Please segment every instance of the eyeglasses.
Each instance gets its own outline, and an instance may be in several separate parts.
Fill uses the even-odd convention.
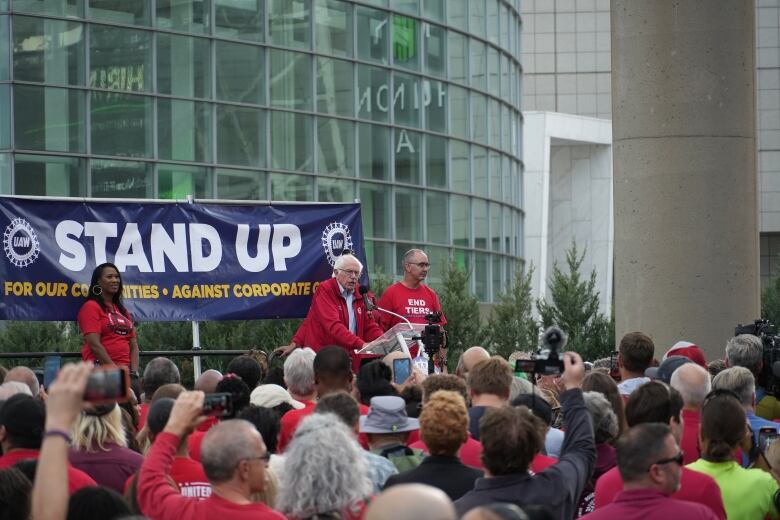
[[[348,276],[357,278],[361,275],[361,271],[354,270],[338,269],[340,271],[348,275]]]
[[[259,460],[261,461],[267,466],[269,462],[271,457],[270,453],[266,452],[264,455],[260,456],[252,457],[248,457],[242,460],[252,461],[255,460]]]
[[[668,458],[659,460],[654,463],[654,465],[661,465],[671,463],[673,462],[680,466],[682,466],[684,462],[684,453],[681,449],[678,454],[673,457]]]
[[[410,265],[414,265],[422,269],[429,268],[431,264],[427,262],[420,262],[416,263],[410,262],[406,262]]]

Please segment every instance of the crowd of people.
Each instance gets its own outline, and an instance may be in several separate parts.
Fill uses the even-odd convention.
[[[437,294],[423,283],[430,267],[425,252],[413,248],[402,259],[404,278],[386,290],[377,304],[359,284],[363,264],[347,253],[336,260],[332,279],[319,285],[308,315],[288,346],[277,348],[281,366],[270,366],[251,354],[235,357],[222,372],[207,369],[188,390],[182,384],[178,366],[161,356],[146,363],[142,375],[133,319],[122,303],[122,278],[114,264],[98,265],[78,321],[84,336],[83,363],[65,365],[47,389],[28,366],[0,370],[0,520],[220,519],[469,520],[686,518],[746,520],[780,517],[780,405],[768,387],[761,339],[742,334],[727,341],[722,358],[707,363],[702,349],[688,341],[677,342],[656,362],[656,344],[643,332],[626,333],[613,357],[586,363],[576,352],[562,353],[560,374],[515,372],[515,360],[532,357],[532,352],[516,352],[506,360],[477,345],[464,351],[452,371],[447,366],[446,342],[429,354],[415,345],[380,357],[365,347],[398,322],[428,323],[433,312],[446,325]],[[85,401],[85,390],[96,365],[125,367],[129,377],[125,399]]]

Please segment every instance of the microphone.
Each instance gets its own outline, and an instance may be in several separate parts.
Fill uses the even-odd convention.
[[[376,308],[374,304],[371,300],[367,295],[368,291],[367,287],[363,286],[359,286],[359,292],[363,298],[365,302],[366,308],[368,312],[372,312]]]

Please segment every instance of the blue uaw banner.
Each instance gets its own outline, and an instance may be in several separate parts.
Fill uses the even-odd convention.
[[[331,276],[333,262],[348,248],[365,264],[360,204],[309,204],[229,205],[192,203],[71,201],[0,197],[0,227],[3,231],[4,254],[0,258],[0,320],[74,320],[87,292],[94,267],[105,262],[115,263],[121,273],[124,302],[137,321],[214,320],[305,317],[315,287]]]

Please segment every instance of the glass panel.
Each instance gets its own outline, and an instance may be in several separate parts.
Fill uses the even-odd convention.
[[[393,62],[396,66],[413,70],[419,70],[420,65],[419,60],[419,22],[415,19],[403,16],[394,15],[392,18],[393,30]]]
[[[450,197],[452,220],[452,244],[458,246],[469,247],[471,234],[471,215],[469,198],[464,196],[453,195]]]
[[[89,12],[88,16],[90,19],[115,23],[139,25],[150,25],[150,8],[152,4],[149,0],[89,0]]]
[[[420,0],[392,0],[391,7],[399,11],[414,15],[419,15],[420,4]]]
[[[500,103],[494,99],[490,99],[489,102],[489,138],[489,143],[495,147],[500,148],[501,144],[501,130],[500,107]]]
[[[0,153],[0,193],[5,194],[12,194],[11,169],[11,154],[7,153]]]
[[[470,57],[471,83],[472,87],[484,90],[486,87],[485,79],[486,69],[486,48],[485,44],[475,39],[470,39]]]
[[[99,155],[112,155],[132,157],[151,157],[153,153],[152,138],[152,127],[153,123],[152,108],[152,97],[103,92],[91,92],[91,133],[92,153]]]
[[[209,98],[211,91],[210,56],[211,56],[209,41],[203,38],[196,38],[158,33],[157,38],[157,91],[164,94],[187,97]],[[218,77],[218,82],[223,80],[220,73]],[[226,75],[230,72],[221,69]]]
[[[9,36],[10,32],[9,21],[9,16],[0,16],[0,80],[5,80],[10,79],[9,69],[10,70],[9,60],[10,56],[9,47]],[[14,49],[16,48],[16,44],[14,44]],[[3,2],[0,0],[0,5]]]
[[[440,77],[446,77],[446,67],[447,63],[446,46],[447,31],[442,27],[435,25],[424,23],[425,47],[425,71],[429,74]]]
[[[15,147],[21,149],[72,152],[85,152],[85,112],[83,91],[57,88],[49,88],[15,85],[14,90],[15,135]]]
[[[270,0],[269,19],[269,29],[271,42],[276,45],[306,49],[310,49],[311,23],[310,0]]]
[[[263,172],[225,169],[217,169],[217,197],[221,199],[230,200],[263,200],[267,199],[267,174]]]
[[[501,206],[495,203],[490,203],[490,216],[491,228],[490,232],[491,240],[491,250],[499,252],[501,251],[502,216],[501,211]]]
[[[476,141],[487,144],[487,99],[484,95],[473,92],[471,94],[472,124],[472,138]]]
[[[500,44],[502,48],[506,49],[510,49],[510,39],[509,28],[514,16],[510,14],[508,7],[502,4],[500,7],[501,12],[500,17],[500,23],[501,27],[500,36]]]
[[[422,195],[421,190],[405,188],[396,188],[395,197],[395,215],[396,239],[401,240],[418,241],[422,239]]]
[[[495,45],[498,45],[499,41],[499,33],[500,29],[499,27],[498,12],[499,14],[498,6],[499,0],[487,0],[486,6],[487,8],[487,26],[491,28],[487,35],[488,40]]]
[[[423,15],[429,18],[434,19],[438,21],[444,21],[444,6],[445,0],[423,0]]]
[[[278,169],[313,171],[312,147],[312,124],[311,117],[306,115],[274,111],[271,115],[271,143],[272,167]]]
[[[12,10],[19,12],[27,12],[42,15],[48,15],[74,17],[83,17],[84,5],[83,0],[13,0]],[[3,0],[0,4],[7,8],[7,0]]]
[[[68,197],[85,197],[85,185],[83,161],[79,159],[62,157],[25,155],[15,155],[14,187],[17,195]]]
[[[494,47],[488,47],[487,66],[488,64],[488,90],[492,95],[496,96],[500,95],[499,59],[499,53]]]
[[[11,131],[10,127],[11,121],[11,115],[10,102],[11,98],[10,91],[10,85],[6,84],[0,84],[0,149],[7,149],[11,148]]]
[[[109,160],[91,160],[91,197],[126,198],[152,198],[154,195],[151,164],[140,162]]]
[[[473,214],[474,226],[474,248],[487,249],[488,245],[488,205],[486,201],[479,199],[474,199],[472,203],[474,215]]]
[[[490,150],[489,155],[490,185],[490,197],[496,199],[501,199],[502,195],[502,187],[501,161],[499,153],[493,150]]]
[[[310,201],[314,199],[314,177],[301,175],[297,175],[277,173],[270,174],[271,180],[271,186],[272,200],[277,201]]]
[[[211,106],[205,103],[200,103],[160,98],[158,102],[158,153],[160,159],[205,162],[211,162]]]
[[[394,259],[395,256],[392,244],[370,240],[366,240],[365,246],[369,272],[372,274],[376,268],[381,268],[384,273],[391,274],[396,263]]]
[[[449,146],[450,164],[450,170],[452,178],[451,190],[467,193],[471,191],[470,172],[469,144],[456,140],[450,140]]]
[[[378,121],[387,121],[391,97],[389,89],[389,75],[386,69],[362,65],[358,65],[358,117]]]
[[[481,146],[473,145],[472,147],[473,159],[473,167],[472,174],[474,181],[474,188],[473,193],[477,195],[486,197],[488,196],[489,180],[489,174],[487,156],[487,150]]]
[[[264,100],[264,90],[263,86],[264,72],[263,68],[264,56],[264,48],[253,45],[216,41],[216,93],[218,99],[255,104],[262,104]]]
[[[502,292],[503,288],[501,281],[502,271],[502,257],[497,255],[492,255],[491,259],[492,265],[492,289],[493,299],[495,300],[497,296]],[[509,285],[507,282],[507,286]]]
[[[361,178],[376,179],[381,179],[385,180],[389,179],[390,161],[388,150],[388,146],[390,142],[390,132],[389,128],[382,126],[361,123],[358,126],[358,135],[359,143],[358,147],[359,159],[359,174]]]
[[[275,50],[270,50],[271,71],[270,75],[271,101],[271,106],[303,110],[312,110],[311,99],[312,95],[311,68],[311,56],[303,53]]]
[[[186,199],[189,194],[196,198],[211,198],[211,182],[206,168],[200,167],[161,164],[158,168],[158,198],[163,199]]]
[[[475,284],[475,294],[479,300],[484,302],[488,300],[488,255],[484,253],[475,253],[475,267],[473,273]]]
[[[426,79],[422,81],[422,95],[423,103],[426,108],[426,127],[430,130],[445,133],[447,128],[447,84],[440,81],[431,81]]]
[[[394,88],[393,103],[395,124],[417,127],[420,125],[420,112],[419,82],[417,77],[400,73],[394,73]]]
[[[352,53],[352,5],[339,0],[320,0],[316,5],[315,17],[316,47],[319,52],[350,57]]]
[[[443,188],[447,188],[447,179],[446,164],[447,160],[446,147],[447,140],[445,138],[429,135],[426,138],[426,184],[430,186]]]
[[[508,156],[502,155],[501,161],[502,183],[502,194],[499,198],[508,203],[511,202],[512,185],[511,182],[511,168],[510,164],[511,162]]]
[[[467,0],[449,0],[447,3],[448,16],[449,24],[464,31],[467,29],[467,23],[468,19],[467,12]]]
[[[413,132],[402,129],[396,129],[395,157],[395,178],[396,182],[400,182],[416,184],[421,184],[421,174],[420,170],[421,166],[421,136],[418,132]]]
[[[353,88],[354,80],[352,63],[345,61],[321,57],[317,57],[317,110],[321,112],[349,116],[354,115],[354,103]]]
[[[443,193],[435,192],[428,192],[426,196],[427,212],[427,241],[446,244],[449,244],[448,221],[449,223],[448,202],[448,195]]]
[[[242,0],[238,2],[234,0],[213,0],[215,5],[215,34],[220,37],[253,41],[263,41],[265,0]]]
[[[318,201],[323,202],[354,202],[355,196],[355,191],[354,182],[341,179],[335,179],[319,177],[317,180],[318,194]]]
[[[94,88],[102,88],[126,91],[143,92],[151,90],[151,32],[147,31],[119,28],[111,26],[93,25],[91,29],[90,46],[90,86]]]
[[[20,16],[14,16],[13,21],[13,57],[14,79],[23,81],[44,82],[52,84],[75,85],[84,85],[84,64],[84,25],[79,23]],[[0,17],[0,32],[3,36],[0,46],[0,78],[7,78],[7,33],[7,17]]]
[[[484,38],[485,36],[485,0],[469,0],[470,16],[469,29],[471,33]],[[497,0],[487,0],[494,2]],[[490,26],[491,29],[496,26]]]
[[[388,47],[389,43],[388,34],[388,16],[386,12],[368,8],[356,6],[357,26],[357,54],[360,59],[380,62],[384,64],[388,63]]]
[[[467,46],[468,38],[460,33],[453,31],[448,31],[448,45],[449,54],[448,58],[449,64],[449,76],[451,80],[467,84],[469,72],[468,69],[468,50]]]
[[[454,86],[450,86],[448,91],[450,98],[450,122],[452,135],[464,139],[470,139],[469,112],[469,97],[467,89]]]
[[[353,164],[354,150],[354,126],[351,121],[323,118],[318,118],[318,133],[317,137],[318,155],[318,169],[319,173],[342,176],[354,176]]]
[[[512,220],[511,218],[512,212],[509,208],[505,207],[503,209],[503,228],[502,232],[503,250],[504,253],[513,254],[512,246],[511,243],[513,234],[512,233]]]
[[[510,63],[508,58],[506,54],[501,53],[500,56],[501,78],[501,96],[504,101],[511,104],[511,90],[509,80],[510,82]]]
[[[507,105],[501,104],[501,149],[507,153],[511,153],[511,138],[512,134],[511,123],[511,109]]]
[[[233,164],[249,166],[263,166],[265,162],[265,138],[264,111],[255,108],[217,105],[217,161],[222,164]]]
[[[207,31],[207,21],[210,15],[210,4],[209,0],[156,0],[156,27],[164,29],[170,29],[178,31],[196,33],[203,33]]]
[[[372,237],[391,238],[390,234],[391,222],[391,214],[390,197],[391,191],[388,186],[380,184],[364,183],[360,183],[359,188],[360,191],[361,211],[364,227],[364,232],[367,237]]]

